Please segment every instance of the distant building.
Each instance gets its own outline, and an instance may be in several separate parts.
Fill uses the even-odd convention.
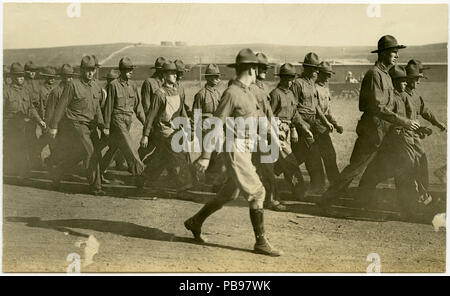
[[[175,44],[175,46],[187,46],[188,45],[187,42],[183,41],[176,41]]]
[[[161,46],[174,46],[174,45],[172,41],[161,41]]]

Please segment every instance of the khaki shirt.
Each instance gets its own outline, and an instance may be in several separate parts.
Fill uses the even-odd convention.
[[[39,92],[41,87],[41,83],[39,80],[35,79],[29,79],[25,78],[24,86],[25,88],[29,93],[30,98],[37,111],[39,107]]]
[[[43,84],[40,89],[39,92],[39,108],[37,109],[40,116],[40,117],[44,119],[45,117],[46,112],[46,108],[48,101],[48,97],[50,93],[55,86],[54,85],[44,84]]]
[[[309,79],[304,77],[299,78],[295,79],[292,85],[291,89],[298,101],[298,110],[300,114],[306,114],[313,115],[317,113],[318,102],[316,89],[313,81]]]
[[[210,86],[206,84],[194,97],[193,109],[201,109],[203,117],[211,117],[216,110],[219,104],[221,97],[219,90],[215,87]]]
[[[421,117],[428,121],[436,126],[440,126],[441,124],[437,119],[431,110],[426,106],[424,101],[422,97],[418,94],[416,90],[411,90],[407,88],[405,92],[406,102],[406,117],[412,120],[417,120]]]
[[[331,124],[336,127],[337,126],[337,122],[333,116],[331,110],[331,96],[330,91],[327,85],[323,84],[316,83],[316,87],[318,98],[318,104],[322,111],[325,116]],[[320,133],[328,132],[328,128],[320,122],[318,122],[318,129]]]
[[[297,112],[297,101],[293,93],[289,88],[285,88],[279,85],[269,94],[269,99],[274,116],[278,117],[281,120],[287,121],[291,121],[294,117]]]
[[[48,124],[50,122],[54,114],[55,109],[61,97],[63,91],[66,84],[65,82],[61,81],[57,86],[50,91],[45,109],[45,120]]]
[[[3,90],[3,111],[5,122],[9,119],[19,116],[25,118],[31,118],[40,123],[41,119],[37,111],[33,105],[30,97],[29,93],[24,86],[20,86],[15,84],[12,84]]]
[[[158,89],[162,87],[163,83],[163,79],[155,74],[151,77],[146,79],[143,83],[141,89],[142,106],[145,113],[146,114],[147,114],[149,109],[153,102],[153,100],[155,93]]]

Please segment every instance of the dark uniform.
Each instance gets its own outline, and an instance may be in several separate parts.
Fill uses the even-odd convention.
[[[28,172],[30,160],[27,156],[27,148],[29,145],[29,138],[26,133],[26,129],[31,120],[34,126],[41,121],[41,119],[31,100],[29,93],[23,85],[12,84],[3,90],[3,126],[4,168],[6,174],[17,174],[22,177]]]
[[[26,132],[28,140],[28,158],[30,159],[32,167],[39,166],[41,161],[39,150],[39,144],[37,135],[36,131],[37,127],[36,123],[32,121],[28,121],[26,125]],[[32,79],[25,76],[24,88],[28,91],[31,101],[35,109],[39,112],[40,107],[39,94],[41,86],[41,82],[36,79]]]
[[[51,129],[58,129],[61,145],[58,149],[62,149],[61,158],[57,163],[57,166],[53,173],[53,181],[58,184],[63,174],[83,160],[87,174],[88,181],[94,192],[101,190],[100,166],[99,165],[101,154],[99,150],[99,138],[97,127],[103,128],[103,118],[100,107],[100,101],[102,94],[101,88],[95,81],[83,82],[80,78],[72,81],[67,84],[55,109],[54,116],[50,123]],[[89,63],[92,59],[86,58]]]
[[[278,126],[279,130],[280,156],[281,156],[275,164],[275,171],[279,171],[283,173],[285,179],[291,187],[292,193],[298,193],[300,198],[303,197],[305,190],[303,177],[296,159],[292,152],[291,141],[292,132],[297,133],[295,126],[295,121],[302,122],[302,120],[297,112],[297,100],[291,90],[280,85],[279,85],[269,94],[270,103],[274,116],[279,118]]]
[[[328,179],[330,183],[334,183],[337,179],[339,175],[339,170],[337,164],[336,157],[336,153],[330,136],[330,132],[327,126],[320,122],[318,122],[317,130],[318,130],[317,144],[320,152],[321,157],[323,161]],[[316,83],[316,91],[317,89],[319,107],[320,107],[323,113],[329,122],[336,128],[338,127],[337,121],[336,121],[331,112],[331,95],[328,86],[320,83]],[[325,177],[322,169],[321,177],[322,179],[320,183],[325,183]]]
[[[172,120],[177,117],[188,117],[184,108],[184,102],[181,98],[176,86],[171,87],[165,85],[156,91],[145,122],[144,127],[143,135],[149,137],[149,143],[153,143],[156,147],[155,152],[150,156],[143,174],[146,179],[156,180],[167,166],[169,173],[174,171],[179,167],[179,172],[176,176],[177,188],[181,191],[186,189],[192,187],[192,176],[188,167],[189,159],[188,153],[182,152],[174,152],[171,146],[172,135],[176,132],[171,125]]]
[[[133,115],[134,113],[142,123],[146,122],[140,99],[138,88],[134,81],[127,81],[119,77],[108,86],[107,93],[107,97],[103,112],[104,117],[105,129],[110,129],[109,144],[109,149],[102,160],[101,167],[102,171],[106,170],[118,149],[119,149],[127,161],[130,170],[134,176],[141,175],[144,169],[144,165],[140,159],[137,150],[133,149],[133,144],[130,132]]]

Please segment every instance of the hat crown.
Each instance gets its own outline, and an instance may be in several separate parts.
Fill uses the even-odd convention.
[[[205,75],[220,75],[220,71],[218,66],[215,64],[211,64],[207,65],[205,72]]]
[[[407,64],[407,66],[405,68],[407,76],[412,77],[417,77],[421,76],[420,73],[420,68],[418,64],[410,63],[411,64]]]
[[[167,60],[163,57],[158,57],[155,62],[155,68],[160,69],[161,69],[166,61]]]
[[[125,69],[134,68],[134,65],[132,61],[129,57],[123,57],[119,62],[119,69]]]
[[[96,67],[96,63],[94,57],[89,55],[88,55],[86,56],[85,56],[81,59],[80,68],[94,68]]]
[[[47,66],[43,68],[42,69],[40,73],[41,74],[45,75],[56,76],[56,72],[54,68],[49,66]]]
[[[319,64],[320,68],[319,71],[324,72],[330,73],[334,73],[332,67],[332,66],[329,62],[325,61],[323,61]]]
[[[263,53],[257,53],[256,55],[260,64],[268,65],[269,64],[268,57]]]
[[[306,54],[304,58],[303,64],[305,65],[312,66],[317,66],[321,63],[320,62],[319,58],[317,54],[313,52],[309,52],[311,53]]]
[[[174,62],[170,61],[167,61],[163,64],[162,69],[164,71],[177,71],[177,67]]]
[[[186,69],[186,67],[183,61],[178,59],[174,61],[175,66],[176,64],[177,71],[182,72],[184,72]]]
[[[289,63],[284,63],[280,68],[279,72],[279,76],[285,75],[294,76],[296,75],[296,71],[295,66]]]
[[[94,55],[92,55],[93,58],[95,62],[95,66],[98,67],[100,67],[100,65],[96,56]]]
[[[396,38],[391,35],[384,35],[379,39],[377,47],[377,50],[372,51],[372,53],[374,53],[382,51],[386,49],[395,48],[399,49],[404,48],[406,48],[407,47],[403,45],[399,45],[396,39]]]
[[[24,69],[26,71],[34,71],[38,70],[39,67],[35,64],[34,65],[33,61],[29,61],[25,64]]]
[[[60,70],[60,74],[63,75],[70,75],[74,73],[74,70],[72,66],[68,64],[63,64]]]
[[[15,62],[16,63],[12,63],[10,67],[10,73],[12,74],[19,73],[23,73],[24,71],[24,66],[23,68],[22,64]]]
[[[255,64],[259,64],[259,62],[258,58],[254,52],[249,48],[245,48],[245,49],[240,50],[237,56],[236,55],[236,60],[235,60],[237,65],[242,64],[249,64],[247,63]]]
[[[395,65],[389,69],[389,75],[390,75],[392,79],[402,78],[406,78],[407,76],[407,74],[404,67],[397,65]]]

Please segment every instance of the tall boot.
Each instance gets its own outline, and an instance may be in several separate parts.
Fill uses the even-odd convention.
[[[254,230],[256,242],[254,246],[254,252],[262,254],[272,256],[281,256],[283,253],[272,246],[265,237],[264,232],[265,234],[264,227],[264,209],[250,209],[250,217],[252,225]]]
[[[201,232],[201,228],[203,223],[206,219],[215,212],[222,208],[223,204],[216,198],[207,203],[193,216],[185,221],[184,224],[186,228],[191,231],[196,241],[201,243],[205,243],[206,239],[202,237]]]

